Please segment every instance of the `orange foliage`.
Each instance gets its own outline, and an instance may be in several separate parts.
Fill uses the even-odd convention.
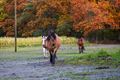
[[[4,10],[8,13],[10,13],[14,11],[14,6],[11,2],[11,4],[7,3],[6,4],[4,8]]]
[[[117,9],[114,4],[108,1],[103,1],[105,0],[96,3],[96,1],[79,0],[72,0],[71,3],[73,7],[72,8],[72,14],[74,22],[74,29],[77,30],[82,30],[80,29],[84,30],[85,34],[85,35],[94,30],[100,29],[104,29],[107,27],[105,26],[106,24],[110,26],[106,28],[115,29],[120,29],[120,17],[119,15],[120,11],[117,12],[116,9]],[[116,0],[117,4],[120,4],[117,2]]]

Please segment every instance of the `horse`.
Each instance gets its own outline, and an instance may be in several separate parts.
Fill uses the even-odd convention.
[[[49,57],[47,56],[48,52],[43,46],[43,52],[44,58]],[[42,45],[46,44],[45,41],[47,38],[46,36],[42,36]]]
[[[83,53],[84,49],[85,51],[84,46],[84,39],[82,37],[78,39],[77,44],[79,49],[79,53]]]
[[[56,33],[52,32],[48,35],[48,36],[46,40],[45,41],[46,44],[43,45],[43,47],[49,51],[50,57],[50,62],[53,66],[55,64],[55,60],[57,51],[60,47],[61,45],[61,41],[59,37]]]

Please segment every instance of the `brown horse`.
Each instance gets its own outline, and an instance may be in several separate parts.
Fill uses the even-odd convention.
[[[84,39],[83,38],[79,38],[77,44],[78,44],[79,52],[79,53],[83,53],[84,47]]]
[[[55,63],[56,53],[57,51],[61,45],[61,41],[58,35],[53,32],[47,37],[47,39],[45,41],[46,44],[42,46],[45,48],[49,51],[50,55],[50,62],[53,66]]]

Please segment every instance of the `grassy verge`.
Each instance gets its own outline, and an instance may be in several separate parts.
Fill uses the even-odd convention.
[[[17,38],[17,46],[20,47],[28,47],[41,46],[42,42],[42,37],[30,37],[26,38]],[[1,37],[0,40],[0,48],[10,47],[14,47],[14,38],[10,37]],[[65,37],[61,37],[62,43],[64,44],[68,44],[75,43],[75,41],[76,39],[71,37],[69,38]],[[66,42],[66,40],[67,40],[67,41]]]
[[[37,46],[41,45],[42,41],[42,38],[40,37],[32,37],[30,38],[17,38],[17,46],[20,47],[24,47],[29,46],[29,47],[33,46]],[[0,40],[0,48],[9,47],[14,47],[14,38],[10,37],[1,37]]]
[[[41,46],[42,44],[42,37],[30,37],[26,38],[17,38],[17,46],[20,47],[30,47]],[[10,47],[14,47],[14,38],[10,37],[0,37],[0,48],[5,48],[8,47],[6,48]],[[60,37],[62,44],[76,44],[77,39],[73,37],[60,36],[62,37]],[[90,43],[86,41],[85,45],[89,45]]]
[[[0,78],[0,80],[23,80],[21,78],[17,77],[4,77]]]
[[[58,55],[57,53],[58,58],[62,59],[64,60],[59,61],[59,60],[55,63],[60,64],[58,63],[63,64],[67,65],[65,64],[78,65],[108,65],[117,67],[120,66],[120,48],[115,48],[101,49],[103,50],[99,49],[88,49],[84,52],[86,53],[80,54],[76,52],[78,51],[74,51],[76,50],[69,48],[71,49],[66,49],[58,51]],[[19,51],[16,53],[14,52],[14,48],[2,49],[0,49],[0,61],[4,61],[19,60],[41,60],[37,58],[43,57],[42,48],[38,47],[26,47],[24,48],[18,48]],[[66,46],[63,47],[66,48]]]
[[[35,58],[37,58],[43,56],[43,55],[39,47],[28,47],[22,48],[18,47],[18,52],[15,53],[14,50],[14,48],[10,48],[0,49],[0,61],[9,61],[22,60],[31,60]]]
[[[35,53],[25,52],[27,53],[23,52],[25,53],[21,52],[19,53],[11,53],[7,54],[9,53],[0,54],[0,61],[10,61],[23,60],[34,60],[35,58],[38,59],[36,58],[43,56],[39,53]]]
[[[111,52],[111,53],[104,50],[101,50],[96,53],[90,53],[86,54],[88,53],[77,55],[73,55],[70,59],[70,57],[66,59],[65,58],[64,64],[79,65],[107,65],[111,66],[118,67],[120,66],[120,50],[119,50],[115,52]]]

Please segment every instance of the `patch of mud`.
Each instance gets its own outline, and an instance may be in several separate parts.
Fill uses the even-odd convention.
[[[96,67],[96,69],[109,69],[111,67],[107,66],[98,66],[100,67]]]
[[[110,78],[117,77],[116,80],[117,80],[118,77],[120,77],[120,71],[119,67],[118,69],[107,68],[109,69],[95,69],[98,67],[90,66],[79,66],[63,65],[62,62],[63,61],[65,60],[57,60],[57,61],[62,63],[60,64],[56,64],[55,66],[51,66],[50,61],[49,63],[49,59],[45,59],[41,57],[37,57],[39,58],[33,58],[36,60],[32,61],[14,61],[4,62],[0,62],[0,79],[4,80],[9,79],[16,80],[16,78],[21,80],[81,80],[79,79],[93,80],[105,78]]]

